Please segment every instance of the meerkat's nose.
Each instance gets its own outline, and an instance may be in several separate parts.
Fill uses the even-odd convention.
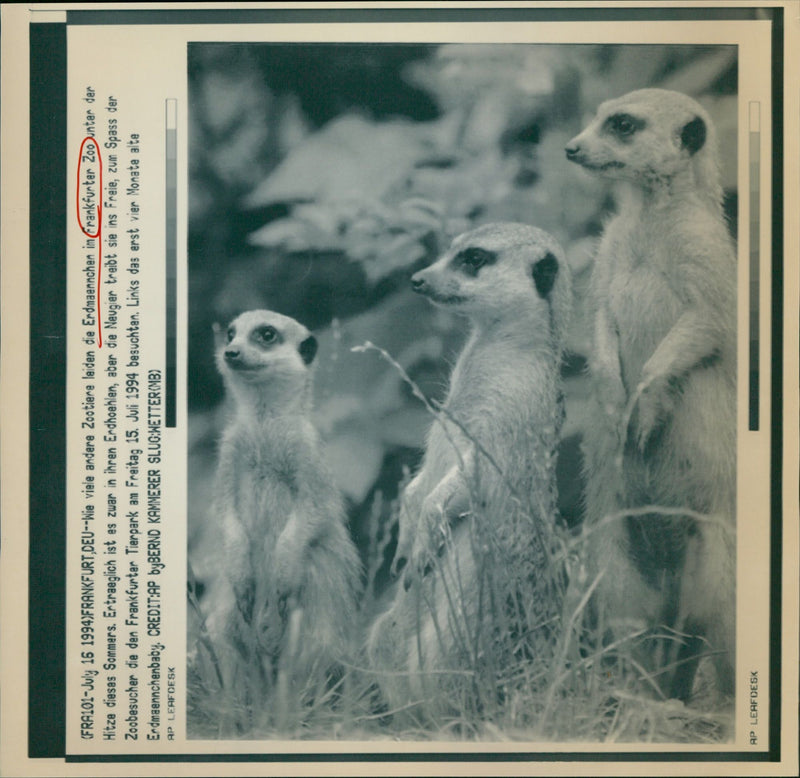
[[[224,358],[227,363],[233,363],[239,360],[240,355],[240,351],[237,349],[226,349],[224,353]]]
[[[413,290],[417,292],[421,292],[425,287],[426,283],[425,279],[420,277],[417,273],[412,277],[411,282]]]
[[[573,140],[565,147],[565,151],[567,159],[574,160],[578,155],[580,151],[580,146]]]

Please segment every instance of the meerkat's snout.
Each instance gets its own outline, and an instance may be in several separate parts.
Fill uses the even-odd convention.
[[[596,168],[602,170],[611,167],[621,167],[621,164],[611,163],[606,163],[592,164],[591,157],[591,150],[583,140],[584,132],[579,135],[574,137],[565,147],[565,152],[567,160],[591,170]]]
[[[223,357],[226,364],[233,369],[237,369],[241,367],[243,363],[242,359],[241,352],[238,348],[226,348],[223,353]]]
[[[420,293],[424,293],[425,289],[427,283],[425,278],[421,275],[421,271],[412,275],[411,281],[412,289],[416,292]]]
[[[460,282],[447,268],[445,258],[441,258],[432,265],[414,274],[411,279],[411,284],[413,291],[426,297],[435,304],[446,306],[460,305],[465,302],[467,298],[463,296]]]
[[[565,148],[566,157],[571,161],[578,161],[580,150],[580,146],[577,142],[577,138],[573,138],[568,144]]]

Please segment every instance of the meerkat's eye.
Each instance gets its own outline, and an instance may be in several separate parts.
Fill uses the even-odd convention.
[[[644,128],[645,124],[644,120],[638,118],[629,114],[621,113],[610,116],[606,121],[605,125],[611,132],[620,138],[628,138],[638,131]]]
[[[616,127],[617,131],[621,134],[627,135],[633,133],[635,129],[633,123],[628,119],[623,117],[616,123]]]
[[[227,343],[231,342],[235,336],[235,328],[232,326],[228,328],[227,333]]]
[[[493,264],[496,260],[496,253],[476,247],[472,247],[459,252],[455,259],[456,266],[468,275],[475,277],[483,266]]]
[[[273,344],[278,338],[278,331],[273,327],[269,325],[266,325],[259,328],[256,332],[257,337],[260,342],[264,344]]]

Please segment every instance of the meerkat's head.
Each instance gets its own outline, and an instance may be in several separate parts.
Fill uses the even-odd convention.
[[[292,318],[268,310],[253,310],[241,314],[229,324],[226,331],[216,330],[216,363],[228,389],[241,401],[258,397],[263,403],[279,405],[287,402],[294,405],[294,399],[306,396],[310,382],[310,369],[317,351],[317,340],[305,327]]]
[[[641,89],[602,103],[591,123],[565,146],[566,157],[591,171],[609,178],[628,181],[647,188],[671,182],[678,176],[683,176],[693,188],[707,191],[717,199],[721,196],[714,125],[707,113],[696,101],[681,93],[659,89]]]
[[[457,236],[441,258],[412,277],[412,285],[415,291],[426,296],[437,305],[466,315],[479,323],[519,321],[522,326],[530,326],[531,317],[539,317],[555,343],[563,343],[571,305],[571,286],[569,270],[563,252],[555,239],[544,231],[528,225],[515,223],[491,223]]]

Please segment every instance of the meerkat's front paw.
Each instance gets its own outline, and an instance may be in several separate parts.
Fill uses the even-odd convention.
[[[612,376],[601,374],[595,381],[597,399],[603,413],[608,420],[610,424],[618,422],[622,415],[626,400],[626,392],[621,380],[618,376]]]
[[[627,401],[626,392],[619,375],[608,369],[596,368],[593,371],[593,382],[594,395],[598,416],[595,422],[597,428],[604,431],[611,449],[615,450],[619,447],[621,439],[624,439],[624,431],[621,435],[621,425],[625,417],[625,410]]]
[[[413,550],[413,535],[408,527],[408,519],[405,520],[401,517],[399,528],[397,545],[390,569],[390,573],[393,579],[399,576],[406,566]]]
[[[406,591],[417,581],[422,579],[432,571],[436,554],[425,542],[419,542],[414,544],[409,557],[409,561],[405,568],[403,579],[403,586]]]
[[[275,548],[274,575],[274,589],[280,611],[285,615],[288,605],[296,600],[302,587],[305,565],[302,555],[292,543],[286,541],[283,535],[278,541]]]
[[[672,412],[674,402],[666,380],[660,379],[652,379],[642,382],[637,389],[639,396],[636,409],[635,437],[639,450],[643,451],[655,432],[666,420]]]
[[[232,586],[234,593],[236,605],[239,612],[244,621],[248,624],[252,623],[255,606],[255,580],[250,576],[242,576],[235,578],[232,582]]]
[[[398,507],[398,536],[397,545],[390,569],[391,578],[397,578],[407,565],[413,548],[418,521],[419,499],[417,495],[419,488],[419,477],[416,477],[406,486]]]
[[[279,654],[286,628],[288,611],[285,601],[282,603],[279,598],[275,598],[263,604],[256,625],[256,639],[261,650],[268,656],[273,657]]]
[[[437,501],[427,499],[423,502],[422,513],[417,534],[414,539],[404,577],[404,589],[408,589],[415,579],[421,578],[431,572],[436,557],[441,554],[446,542],[447,534],[447,518],[444,506]]]
[[[439,554],[443,548],[447,537],[448,510],[453,502],[451,494],[445,500],[437,499],[432,495],[423,502],[422,509],[420,527],[422,531],[418,535],[418,539],[426,551],[435,554]]]

